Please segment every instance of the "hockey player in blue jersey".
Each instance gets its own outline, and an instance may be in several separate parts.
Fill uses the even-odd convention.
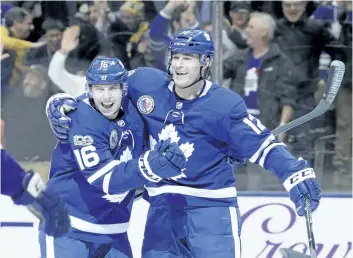
[[[52,188],[46,187],[39,174],[32,171],[25,172],[7,151],[4,149],[0,143],[1,155],[1,194],[11,197],[15,204],[27,206],[31,212],[44,221],[44,230],[47,235],[57,237],[62,235],[69,231],[70,227],[70,221],[68,215],[67,208],[60,198],[57,193],[54,192]]]
[[[259,120],[248,114],[244,102],[240,96],[207,80],[214,55],[213,41],[207,32],[200,30],[186,30],[177,34],[170,44],[170,60],[168,66],[169,74],[152,68],[139,68],[131,72],[128,81],[129,97],[140,113],[148,128],[150,145],[155,146],[159,141],[168,139],[178,144],[187,159],[186,167],[180,175],[158,182],[149,182],[145,187],[150,205],[145,231],[142,254],[143,258],[184,257],[209,258],[234,257],[239,258],[241,254],[240,240],[241,220],[237,200],[236,182],[233,163],[248,161],[259,165],[272,172],[284,185],[300,216],[304,215],[304,197],[309,196],[311,209],[316,211],[320,198],[320,189],[315,180],[315,173],[306,160],[294,158],[283,143],[277,141],[271,133]],[[48,111],[48,117],[58,130],[63,127],[58,125],[59,119],[68,126],[69,122],[63,112],[58,112],[64,100],[60,100],[61,104],[56,108],[50,103],[55,112]],[[66,139],[64,135],[57,135],[58,138]]]
[[[123,98],[128,73],[118,58],[108,58],[102,57],[94,60],[86,74],[87,88],[87,95],[83,96],[78,100],[77,109],[68,115],[72,121],[68,139],[68,143],[58,143],[53,153],[48,184],[58,192],[68,206],[72,229],[69,233],[62,237],[47,240],[44,232],[40,231],[41,257],[61,257],[65,258],[76,257],[133,257],[127,235],[127,231],[135,190],[150,181],[157,182],[164,178],[180,174],[181,169],[185,167],[185,159],[184,155],[176,143],[172,143],[168,140],[161,142],[153,149],[143,153],[144,141],[144,127],[143,122],[138,112],[128,99]]]

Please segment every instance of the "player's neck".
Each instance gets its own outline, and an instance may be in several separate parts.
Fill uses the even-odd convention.
[[[253,47],[253,54],[255,58],[259,58],[265,55],[269,49],[269,45],[267,44],[260,44],[255,47]]]
[[[204,84],[204,80],[200,80],[202,81],[199,81],[192,86],[187,88],[181,88],[176,85],[175,86],[175,92],[181,99],[190,100],[194,99],[200,95],[202,89]]]

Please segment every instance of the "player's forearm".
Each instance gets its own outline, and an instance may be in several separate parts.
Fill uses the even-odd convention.
[[[16,161],[3,149],[1,145],[0,144],[1,148],[1,183],[1,194],[3,194],[12,197],[18,196],[21,194],[22,190],[22,181],[25,174],[24,170],[20,167]]]
[[[142,186],[148,182],[148,180],[143,174],[144,164],[138,159],[133,159],[126,162],[118,163],[119,161],[114,160],[112,161],[104,167],[94,173],[89,173],[89,176],[86,176],[88,183],[108,194],[117,194],[138,188]]]
[[[152,21],[150,25],[150,30],[149,34],[150,38],[152,41],[152,46],[154,42],[155,45],[156,43],[156,42],[165,44],[164,43],[164,39],[167,34],[168,30],[169,19],[165,17],[168,17],[164,15],[163,15],[161,10],[161,13],[157,14],[157,15]]]
[[[115,194],[135,189],[140,187],[146,184],[147,180],[142,176],[138,163],[138,159],[133,159],[126,163],[122,163],[115,168],[112,172],[111,177],[109,181],[109,189],[108,187],[109,194]]]
[[[289,122],[292,118],[294,113],[294,109],[289,105],[284,105],[282,108],[282,110],[280,124],[285,124]]]
[[[307,168],[308,164],[305,160],[296,158],[289,152],[285,146],[279,145],[270,150],[266,156],[263,164],[262,164],[265,169],[270,171],[278,177],[282,182],[290,175],[303,169]]]

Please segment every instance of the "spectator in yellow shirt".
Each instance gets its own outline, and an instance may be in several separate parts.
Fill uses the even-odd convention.
[[[1,26],[0,29],[1,41],[3,45],[5,54],[8,50],[14,52],[16,56],[15,65],[15,69],[12,68],[12,74],[11,85],[13,85],[19,77],[20,72],[19,68],[22,66],[24,55],[27,50],[31,48],[37,48],[42,46],[46,44],[45,41],[33,43],[25,40],[29,35],[31,30],[33,27],[32,22],[32,18],[28,11],[22,8],[15,7],[7,11],[5,15],[5,26]]]

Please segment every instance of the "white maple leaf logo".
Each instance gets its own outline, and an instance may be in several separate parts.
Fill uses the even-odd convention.
[[[188,159],[192,154],[194,150],[194,146],[193,142],[191,145],[189,142],[188,142],[181,144],[179,147],[180,149],[184,154],[186,158],[187,161]]]
[[[102,196],[102,197],[110,202],[115,203],[121,203],[129,193],[129,191],[124,192],[119,194],[112,194],[112,195],[106,192],[106,195]],[[120,156],[118,161],[117,164],[117,165],[123,162],[126,162],[132,159],[132,154],[130,149],[128,148],[126,148]],[[112,173],[113,172],[109,172],[106,176],[109,176],[107,175]]]
[[[158,141],[170,139],[172,143],[173,142],[178,143],[180,139],[180,137],[178,137],[178,132],[177,132],[175,127],[172,123],[166,126],[166,127],[162,129],[161,133],[158,134]],[[194,150],[194,144],[192,143],[187,142],[180,145],[179,146],[180,150],[184,153],[187,161],[190,156],[191,156]],[[152,149],[153,150],[155,145],[157,144],[157,140],[152,137],[154,136],[150,135],[149,137],[151,150]],[[172,177],[168,179],[175,180],[188,177],[182,171],[180,175],[173,177]]]
[[[159,140],[166,140],[170,138],[171,139],[171,143],[175,142],[177,144],[180,139],[180,137],[178,137],[178,134],[176,130],[174,125],[173,124],[169,124],[163,129],[162,130],[160,134],[158,134]]]
[[[150,148],[152,150],[154,150],[154,148],[157,143],[158,142],[154,139],[152,135],[149,136]]]
[[[132,154],[130,149],[128,148],[126,148],[120,156],[119,161],[118,159],[119,164],[122,162],[126,162],[132,159]]]

